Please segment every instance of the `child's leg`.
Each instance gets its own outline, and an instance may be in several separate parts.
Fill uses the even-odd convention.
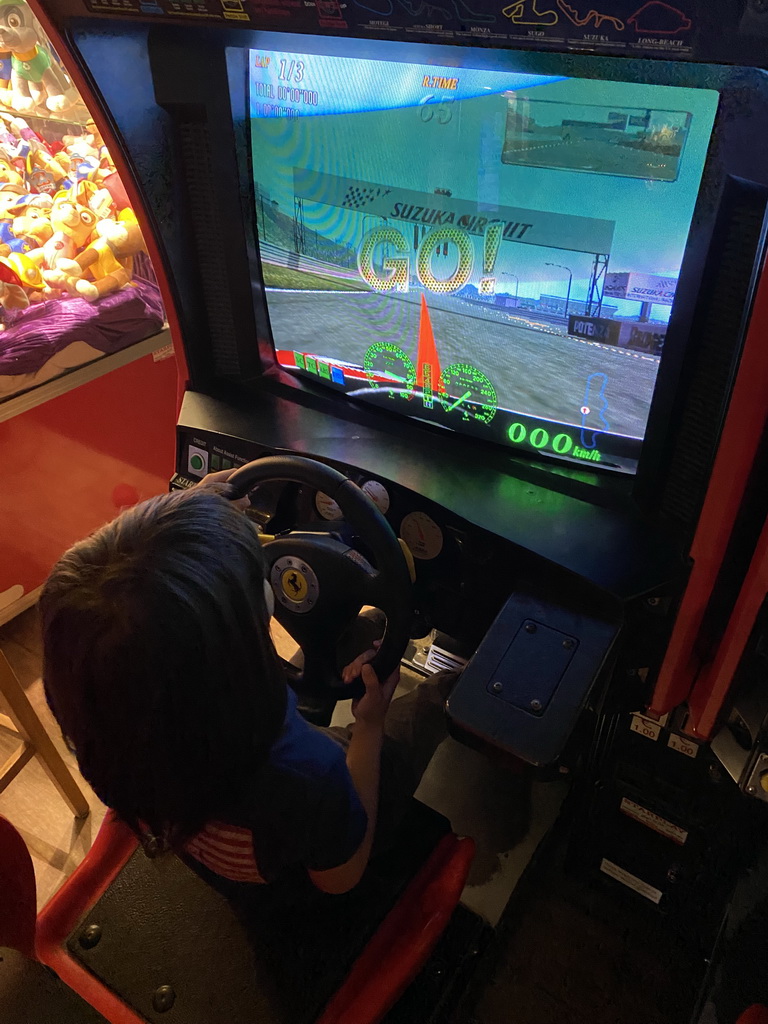
[[[385,745],[403,757],[408,767],[410,796],[414,793],[437,747],[447,735],[447,721],[445,711],[445,704],[458,679],[458,672],[444,671],[427,678],[408,693],[392,701],[385,719]]]
[[[427,678],[408,693],[392,701],[385,718],[378,816],[374,851],[378,852],[390,845],[426,769],[439,744],[447,737],[446,701],[458,678],[458,672],[444,671]],[[368,609],[359,616],[339,645],[340,665],[346,664],[371,647],[384,633],[387,618],[377,609]],[[347,749],[354,725],[346,727],[331,727],[325,731]]]
[[[379,805],[374,852],[379,852],[389,846],[435,751],[447,734],[447,721],[444,708],[447,698],[459,677],[457,672],[440,672],[427,679],[410,692],[392,701],[384,722],[384,744],[382,749]],[[322,730],[347,750],[354,725],[344,727],[336,726]]]
[[[410,692],[394,700],[390,706],[384,723],[385,737],[382,753],[379,809],[374,852],[378,852],[390,845],[429,764],[438,746],[448,736],[445,703],[457,680],[459,673],[452,671],[444,671],[429,677]]]

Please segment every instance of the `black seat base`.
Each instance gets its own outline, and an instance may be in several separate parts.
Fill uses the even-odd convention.
[[[184,863],[170,855],[151,860],[139,849],[103,896],[67,940],[71,953],[140,1015],[157,1024],[174,1019],[189,1024],[211,1024],[212,1019],[233,1024],[310,1024],[315,1021],[390,908],[450,825],[443,817],[415,801],[393,849],[372,862],[358,888],[342,896],[329,896],[316,890],[304,876],[264,886],[233,886],[224,896]]]

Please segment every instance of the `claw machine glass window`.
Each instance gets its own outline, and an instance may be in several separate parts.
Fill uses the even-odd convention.
[[[0,0],[0,402],[159,333],[164,323],[163,304],[142,233],[110,154],[83,100],[29,6],[22,0]]]

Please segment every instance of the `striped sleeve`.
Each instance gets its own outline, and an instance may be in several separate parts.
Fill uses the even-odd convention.
[[[265,881],[260,871],[254,855],[252,834],[250,829],[218,822],[211,822],[185,845],[185,852],[197,860],[214,873],[235,882],[261,883]]]

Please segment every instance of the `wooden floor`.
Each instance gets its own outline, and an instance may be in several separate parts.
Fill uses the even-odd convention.
[[[10,820],[22,834],[32,855],[37,883],[38,908],[43,906],[80,862],[90,847],[104,817],[105,809],[79,774],[73,757],[63,743],[57,726],[46,706],[41,680],[41,650],[36,608],[33,608],[0,628],[0,647],[23,686],[29,698],[87,796],[92,811],[86,819],[77,821],[35,758],[31,761],[0,795],[0,814]],[[0,764],[14,749],[19,741],[0,728]],[[0,696],[0,711],[6,711]]]

